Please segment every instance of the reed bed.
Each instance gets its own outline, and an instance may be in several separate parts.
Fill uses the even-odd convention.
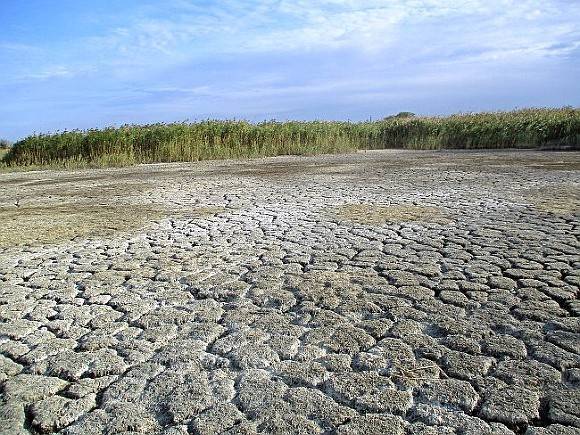
[[[460,114],[447,117],[391,117],[380,121],[350,122],[315,121],[309,122],[281,122],[271,121],[254,124],[244,121],[220,121],[208,120],[203,122],[139,125],[128,125],[112,128],[68,131],[32,135],[14,144],[2,160],[4,166],[62,166],[67,167],[90,166],[119,166],[140,163],[187,161],[270,156],[294,154],[303,155],[344,152],[362,149],[404,148],[409,149],[439,149],[443,148],[466,149],[499,148],[570,147],[577,148],[580,144],[580,109],[564,108],[560,109],[529,109],[507,112]]]

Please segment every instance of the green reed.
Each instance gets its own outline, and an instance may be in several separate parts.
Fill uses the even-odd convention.
[[[297,121],[283,122],[269,121],[256,124],[244,121],[224,121],[210,120],[192,123],[161,123],[145,125],[128,125],[99,129],[65,131],[48,134],[36,134],[16,142],[2,160],[4,166],[119,166],[140,163],[188,161],[269,156],[294,154],[303,155],[345,152],[363,149],[402,148],[413,149],[430,149],[453,148],[461,149],[500,148],[523,148],[571,146],[580,146],[580,110],[572,108],[556,109],[526,109],[518,111],[452,115],[447,117],[392,117],[379,121],[365,122]]]

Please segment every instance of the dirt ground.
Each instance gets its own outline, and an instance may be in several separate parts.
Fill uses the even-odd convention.
[[[149,165],[95,170],[0,173],[0,433],[22,433],[287,434],[576,434],[580,432],[580,241],[580,152],[493,151],[416,151],[384,150],[344,155]]]

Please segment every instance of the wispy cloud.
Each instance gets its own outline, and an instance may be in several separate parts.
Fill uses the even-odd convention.
[[[436,24],[442,25],[436,38],[451,46],[464,45],[462,35],[471,45],[488,46],[491,51],[509,44],[528,45],[541,44],[548,46],[565,38],[575,40],[580,39],[580,32],[574,31],[576,20],[580,18],[580,7],[551,0],[541,2],[525,0],[427,0],[373,1],[347,0],[277,1],[263,0],[240,3],[222,0],[202,9],[193,2],[181,1],[174,3],[175,16],[157,18],[153,16],[136,21],[126,27],[113,29],[109,35],[99,37],[93,41],[116,49],[120,54],[157,52],[161,54],[193,56],[220,52],[277,52],[351,47],[374,51],[391,47],[395,44],[403,47],[408,40],[409,29]]]
[[[39,50],[39,48],[33,45],[15,42],[3,41],[5,42],[0,41],[0,51],[10,52],[25,53],[35,52]]]
[[[90,69],[120,69],[150,65],[158,67],[221,54],[309,51],[350,48],[365,53],[405,57],[405,53],[420,53],[426,57],[452,52],[465,54],[463,60],[490,59],[501,57],[558,56],[569,52],[560,45],[573,49],[580,39],[577,23],[580,19],[580,6],[557,0],[536,1],[528,0],[309,0],[259,0],[244,2],[221,0],[201,5],[195,1],[173,0],[145,8],[122,26],[106,27],[98,34],[73,41],[64,50],[70,53],[67,76]],[[19,44],[3,42],[0,48],[18,49]],[[46,70],[56,70],[60,67],[44,60]],[[81,55],[86,60],[83,66],[79,61]],[[36,74],[40,79],[49,74]]]
[[[67,66],[59,65],[55,65],[40,70],[28,73],[22,76],[22,80],[36,79],[41,80],[46,80],[56,78],[69,78],[74,76],[80,73],[79,69],[71,70]]]

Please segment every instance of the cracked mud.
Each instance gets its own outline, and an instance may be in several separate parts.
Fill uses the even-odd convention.
[[[578,293],[580,282],[579,207],[580,153],[503,152],[429,152],[377,151],[349,155],[158,165],[92,171],[1,174],[0,219],[0,433],[133,434],[255,434],[493,434],[562,435],[580,433],[580,330]]]

